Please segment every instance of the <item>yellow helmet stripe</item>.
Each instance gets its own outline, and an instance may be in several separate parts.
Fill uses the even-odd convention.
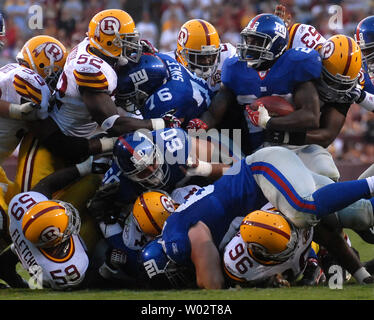
[[[139,198],[145,212],[149,220],[154,228],[155,228],[158,233],[161,233],[162,230],[161,229],[158,225],[156,221],[154,219],[148,208],[142,193]]]
[[[343,73],[343,75],[347,75],[348,72],[351,64],[352,56],[352,41],[350,37],[346,37],[346,38],[348,42],[348,55],[347,60]]]
[[[240,225],[249,225],[253,226],[258,227],[272,231],[284,237],[288,240],[290,239],[290,235],[283,231],[279,229],[269,225],[254,221],[247,220],[243,220],[242,224]]]
[[[35,222],[37,218],[38,218],[44,214],[53,210],[59,209],[63,209],[65,208],[59,205],[55,205],[57,206],[52,206],[44,209],[32,216],[30,218],[24,226],[23,229],[23,233],[25,234],[27,230],[33,222]]]

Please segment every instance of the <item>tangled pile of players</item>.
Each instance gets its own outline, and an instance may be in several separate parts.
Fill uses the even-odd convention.
[[[339,134],[351,104],[358,104],[370,112],[374,110],[374,87],[371,80],[374,70],[374,15],[358,23],[354,38],[341,34],[325,39],[313,26],[292,22],[283,6],[277,6],[274,14],[263,13],[255,16],[241,32],[241,42],[236,45],[221,43],[217,31],[209,22],[198,19],[189,20],[180,29],[175,52],[161,53],[146,40],[141,38],[130,15],[124,11],[115,9],[101,11],[91,19],[86,37],[68,53],[60,41],[47,35],[36,36],[28,40],[17,56],[17,62],[0,67],[0,159],[2,163],[19,147],[15,181],[8,180],[4,170],[0,171],[1,244],[0,275],[4,287],[29,288],[32,280],[42,287],[56,290],[86,288],[196,288],[218,289],[236,286],[265,286],[316,285],[326,283],[332,275],[331,270],[341,270],[341,278],[346,281],[352,276],[359,285],[374,283],[372,262],[362,262],[343,230],[352,229],[368,243],[374,243],[374,216],[373,211],[374,181],[372,166],[354,181],[339,182],[339,172],[327,148]],[[284,116],[272,115],[262,103],[255,109],[252,103],[263,96],[280,96],[293,104],[295,111]],[[19,261],[31,277],[28,283],[15,270]],[[6,27],[2,18],[3,35]]]

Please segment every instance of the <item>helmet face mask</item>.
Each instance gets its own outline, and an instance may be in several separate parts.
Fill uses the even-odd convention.
[[[271,14],[260,14],[253,18],[241,32],[241,42],[237,44],[237,52],[239,61],[243,61],[247,62],[247,66],[257,69],[264,66],[269,67],[268,64],[275,61],[279,56],[281,56],[287,47],[289,35],[287,29],[283,20],[276,16]]]
[[[366,63],[368,70],[370,73],[374,73],[374,43],[369,44],[369,45],[361,47],[361,51],[364,58],[364,62]]]
[[[191,71],[195,73],[199,77],[206,79],[213,75],[216,71],[218,67],[220,60],[220,55],[221,47],[217,48],[214,46],[202,46],[200,50],[187,49],[187,48],[182,49],[180,53],[184,59],[187,63],[187,68]]]
[[[122,147],[129,143],[124,139],[122,140],[125,145],[118,145],[114,153],[114,159],[118,166],[126,177],[146,188],[161,188],[167,184],[170,176],[169,165],[165,162],[162,154],[159,148],[156,144],[143,134],[137,131],[136,137],[132,135],[132,138],[126,138],[138,145],[130,152],[127,148],[124,151]]]
[[[132,62],[137,63],[139,62],[142,52],[142,47],[140,43],[140,37],[139,33],[135,29],[133,33],[129,33],[121,34],[116,31],[115,33],[115,37],[113,41],[113,45],[118,46],[116,47],[122,48],[122,52],[120,56]]]
[[[264,264],[278,264],[284,262],[294,255],[298,240],[298,235],[293,225],[288,221],[284,215],[277,211],[271,211],[257,210],[248,214],[243,220],[240,227],[240,233],[243,240],[246,244],[250,255],[256,260]]]

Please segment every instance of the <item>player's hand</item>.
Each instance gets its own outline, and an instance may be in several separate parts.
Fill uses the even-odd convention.
[[[201,129],[206,130],[208,129],[208,125],[203,121],[201,119],[195,118],[196,119],[191,119],[188,123],[186,127],[186,129],[193,129],[197,130]]]
[[[285,279],[282,275],[282,274],[277,273],[279,274],[274,275],[271,279],[270,285],[273,287],[277,288],[286,287],[290,287],[290,285],[289,281]]]
[[[289,26],[291,22],[291,14],[287,12],[286,7],[282,5],[277,5],[275,9],[274,14],[281,18],[284,22],[287,28]]]
[[[108,170],[109,170],[111,163],[111,156],[102,156],[98,158],[93,159],[95,157],[91,156],[84,161],[78,164],[76,164],[76,167],[80,174],[80,176],[84,176],[91,173],[99,174],[103,174]]]
[[[149,53],[153,54],[158,53],[158,49],[153,46],[152,43],[145,39],[141,39],[140,42],[141,46],[142,44],[142,49],[143,53]]]
[[[350,91],[345,94],[338,102],[341,103],[351,103],[349,104],[355,103],[359,103],[363,101],[365,97],[365,91],[361,89],[361,85],[357,85]]]
[[[253,106],[249,105],[246,105],[245,108],[247,113],[247,117],[255,127],[261,127],[265,129],[266,127],[267,122],[269,121],[271,117],[270,117],[268,112],[264,105],[260,103],[257,110],[253,110]]]
[[[87,206],[88,211],[90,216],[92,216],[98,222],[103,222],[107,224],[112,224],[116,222],[122,208],[122,204],[117,200],[118,194],[120,187],[120,182],[113,182],[104,185],[99,188],[96,192],[94,196],[88,201]]]
[[[41,107],[32,102],[26,102],[28,103],[18,104],[10,104],[9,107],[9,117],[13,119],[30,121],[37,120],[39,119],[38,115],[38,111]]]
[[[181,120],[176,117],[172,114],[171,113],[167,113],[161,118],[164,120],[165,124],[165,128],[180,128],[182,124]]]

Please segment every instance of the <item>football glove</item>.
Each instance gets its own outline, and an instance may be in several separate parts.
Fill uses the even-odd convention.
[[[119,217],[123,204],[117,200],[117,197],[120,186],[120,182],[114,182],[103,185],[98,189],[93,197],[88,201],[87,205],[88,213],[95,219],[97,223],[103,222],[106,224],[112,224],[116,223],[118,217]]]
[[[10,104],[9,107],[9,117],[13,119],[30,121],[37,120],[39,119],[38,115],[38,111],[41,107],[32,102],[26,102],[28,103],[18,104]]]
[[[171,113],[167,113],[161,118],[163,119],[165,124],[165,128],[180,128],[182,123],[181,120],[176,117],[172,114]]]
[[[194,129],[196,130],[201,129],[206,130],[208,129],[208,125],[203,121],[201,119],[195,118],[196,119],[191,119],[188,123],[186,127],[186,129]]]
[[[103,156],[99,158],[95,159],[91,156],[84,161],[76,165],[78,172],[79,170],[80,176],[84,176],[91,173],[99,174],[103,174],[108,170],[109,170],[111,163],[111,157],[107,156]]]
[[[360,85],[355,86],[352,90],[348,92],[343,96],[336,102],[341,103],[348,103],[350,104],[355,103],[359,103],[363,101],[365,97],[365,91],[361,89]]]
[[[267,122],[269,121],[271,117],[270,117],[268,112],[264,105],[260,103],[257,110],[253,110],[250,105],[246,105],[245,108],[247,114],[247,118],[250,120],[253,125],[257,127],[261,127],[265,129],[266,127]]]

